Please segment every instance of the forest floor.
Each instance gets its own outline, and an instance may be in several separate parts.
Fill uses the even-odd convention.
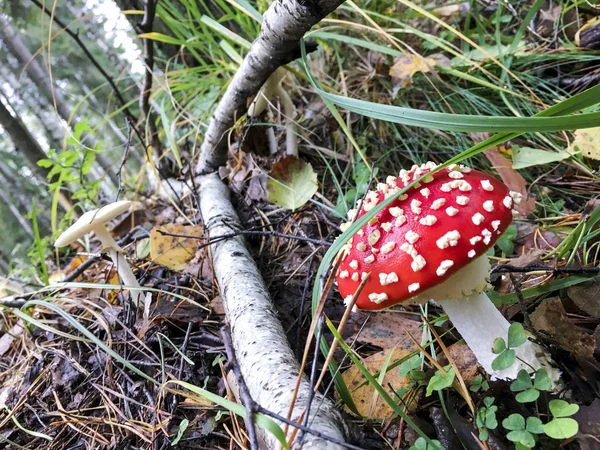
[[[599,172],[600,127],[586,131],[525,134],[468,159],[466,165],[491,173],[524,197],[516,219],[490,255],[493,266],[489,296],[509,321],[520,323],[545,348],[561,371],[564,387],[553,393],[542,380],[491,381],[438,305],[399,306],[380,312],[353,311],[341,334],[350,349],[338,348],[334,357],[347,390],[337,390],[321,355],[310,359],[306,371],[327,372],[320,389],[338,402],[355,430],[352,445],[366,449],[432,448],[377,393],[350,355],[356,355],[424,434],[446,449],[574,448],[600,449],[600,233]],[[74,245],[58,259],[51,254],[42,265],[51,282],[69,280],[68,288],[45,287],[4,298],[1,316],[6,333],[0,339],[0,437],[10,448],[77,449],[214,449],[249,448],[243,419],[202,395],[203,389],[236,402],[236,386],[223,330],[225,318],[199,213],[190,195],[175,206],[150,195],[137,197],[132,210],[114,222],[112,233],[126,251],[140,284],[153,294],[148,314],[133,310],[126,291],[119,292],[116,272],[110,260],[99,253],[98,241]],[[600,72],[600,42],[581,32],[598,11],[536,1],[537,14],[529,18],[532,2],[473,11],[468,2],[437,10],[435,22],[399,5],[369,12],[348,6],[312,36],[322,47],[309,56],[308,67],[323,89],[350,97],[417,109],[469,115],[530,115],[597,84]],[[243,234],[268,287],[293,351],[301,360],[312,318],[312,289],[322,257],[340,233],[342,218],[376,181],[425,161],[440,163],[492,135],[479,132],[441,131],[383,122],[345,110],[336,118],[301,69],[293,64],[284,85],[295,103],[300,162],[269,153],[270,138],[284,148],[286,121],[276,101],[266,113],[232,133],[230,159],[224,174],[244,226]],[[329,295],[323,314],[337,326],[347,309],[335,287]],[[269,179],[289,181],[296,196],[275,193]],[[307,181],[313,177],[320,182],[311,202],[303,200]],[[223,22],[240,34],[252,35],[245,20]],[[457,30],[467,27],[481,46],[465,40]],[[173,73],[174,84],[183,84],[196,74]],[[179,94],[188,111],[194,111],[193,94]],[[177,383],[185,382],[202,389],[194,393]],[[404,55],[394,46],[401,34]],[[192,146],[193,132],[180,137]],[[335,339],[329,331],[323,333],[329,344]],[[207,78],[204,93],[214,92]],[[467,390],[452,381],[463,379]],[[453,378],[443,378],[452,367]]]

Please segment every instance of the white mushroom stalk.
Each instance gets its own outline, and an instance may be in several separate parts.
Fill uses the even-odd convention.
[[[119,276],[126,287],[131,288],[131,299],[136,308],[144,304],[144,294],[139,290],[140,286],[123,253],[122,249],[117,243],[105,227],[106,223],[124,212],[130,210],[131,202],[127,201],[120,201],[105,206],[101,208],[89,211],[82,215],[75,223],[59,236],[55,243],[55,247],[58,248],[66,246],[90,233],[95,233],[102,245],[102,251],[106,251],[116,267]]]
[[[433,299],[440,305],[448,316],[451,322],[473,352],[481,366],[495,379],[515,379],[520,369],[532,373],[541,368],[545,368],[551,380],[555,383],[560,379],[560,372],[551,365],[549,357],[543,348],[529,340],[522,345],[513,349],[516,354],[516,362],[510,367],[501,371],[497,371],[492,368],[492,363],[497,356],[492,350],[496,338],[503,338],[506,342],[510,324],[492,302],[483,290],[487,287],[487,282],[490,266],[487,256],[481,256],[470,263],[461,270],[442,283],[425,291],[411,301],[419,303]]]
[[[258,117],[266,108],[268,103],[272,97],[278,97],[280,101],[286,121],[286,155],[298,156],[297,132],[294,120],[296,110],[291,98],[281,84],[287,73],[284,68],[278,68],[267,80],[261,89],[255,100],[248,109],[248,117]],[[271,153],[273,153],[273,145],[271,145]]]

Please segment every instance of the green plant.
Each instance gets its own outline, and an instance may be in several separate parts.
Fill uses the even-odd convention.
[[[479,375],[472,379],[471,384],[469,388],[472,392],[484,391],[484,392],[488,390],[489,389],[489,385],[487,381],[483,376]]]
[[[371,172],[367,166],[367,165],[362,162],[356,162],[352,168],[352,173],[353,187],[346,191],[345,193],[341,192],[338,194],[338,198],[335,210],[341,217],[345,216],[349,208],[353,205],[367,192],[371,178]],[[376,167],[373,172],[373,176],[377,176],[378,170]]]
[[[476,425],[480,429],[479,438],[483,441],[487,441],[489,434],[489,430],[495,430],[498,425],[496,414],[498,407],[493,404],[495,399],[492,397],[484,397],[483,402],[484,406],[480,407],[477,411],[475,419]]]
[[[575,436],[578,432],[578,423],[573,419],[568,417],[576,413],[579,409],[579,406],[575,404],[571,404],[563,400],[552,400],[549,404],[550,413],[552,414],[553,418],[551,421],[543,426],[544,433],[548,436],[555,439],[567,439]]]
[[[548,375],[546,370],[542,368],[536,372],[533,383],[530,376],[526,370],[520,370],[515,380],[511,384],[510,389],[514,392],[519,392],[516,395],[516,400],[521,403],[535,402],[540,396],[540,391],[546,391],[552,388],[552,383]]]
[[[441,443],[437,440],[432,440],[428,443],[426,440],[421,437],[419,437],[415,442],[408,450],[443,450]]]
[[[517,450],[533,448],[536,442],[536,435],[544,432],[542,421],[536,417],[529,417],[525,419],[519,414],[512,414],[503,420],[502,424],[505,429],[510,430],[506,437],[512,442],[514,442]]]
[[[497,371],[503,370],[513,365],[516,359],[516,354],[513,349],[522,345],[528,340],[522,324],[518,323],[512,323],[509,328],[508,333],[508,337],[506,341],[502,337],[497,338],[494,342],[493,352],[498,355],[492,363],[492,368]]]
[[[429,381],[426,391],[426,396],[430,396],[433,391],[440,391],[452,385],[455,377],[455,373],[454,368],[450,365],[448,365],[443,368],[445,373],[439,370],[435,372],[435,373]]]

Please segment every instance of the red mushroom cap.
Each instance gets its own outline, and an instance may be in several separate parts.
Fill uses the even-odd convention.
[[[357,307],[363,309],[380,309],[408,300],[441,283],[493,246],[495,242],[511,223],[513,203],[519,201],[519,194],[509,192],[507,186],[487,174],[461,166],[453,166],[427,176],[418,184],[381,211],[346,244],[345,253],[337,273],[337,281],[340,293],[345,298],[353,295],[364,277],[371,274],[356,302]],[[436,167],[433,162],[414,167],[410,171],[402,170],[399,177],[388,177],[385,184],[378,184],[377,190],[367,192],[360,212],[351,211],[348,216],[353,220],[369,211],[379,203]]]

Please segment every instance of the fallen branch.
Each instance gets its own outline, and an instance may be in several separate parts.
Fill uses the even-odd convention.
[[[241,236],[236,236],[229,239],[216,242],[212,247],[215,275],[221,291],[227,319],[230,324],[233,345],[241,371],[253,399],[262,407],[280,416],[286,416],[290,405],[299,373],[299,365],[289,346],[283,329],[278,319],[259,271]],[[241,229],[241,223],[229,199],[229,191],[216,174],[209,174],[199,178],[199,198],[200,210],[209,236],[219,236],[230,233],[232,229]],[[330,400],[317,393],[313,399],[313,406],[308,422],[309,428],[343,443],[348,432],[345,422]],[[297,420],[305,409],[312,390],[307,378],[303,375],[292,418]],[[303,441],[305,449],[337,449],[341,447],[312,434],[306,434]],[[274,437],[262,431],[261,436],[265,448],[277,448],[278,443]]]

